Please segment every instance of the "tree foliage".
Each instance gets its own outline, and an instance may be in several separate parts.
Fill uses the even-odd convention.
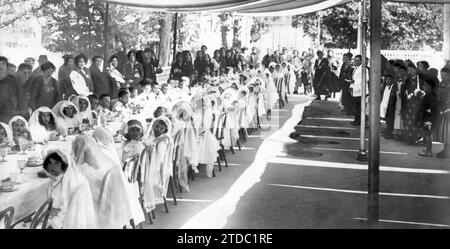
[[[435,4],[415,4],[401,3],[383,2],[382,15],[382,49],[419,50],[430,47],[436,50],[441,50],[442,46],[443,5]],[[321,43],[327,47],[346,48],[355,48],[357,45],[357,35],[359,7],[355,3],[351,2],[347,4],[327,9],[322,11],[304,15],[298,15],[293,18],[293,26],[299,28],[303,28],[304,32],[316,40],[318,31],[317,27],[318,15],[322,15],[321,28],[322,32],[321,37]]]
[[[253,17],[253,21],[252,26],[250,32],[251,38],[251,42],[256,42],[260,39],[263,34],[267,32],[270,28],[270,27],[269,23],[271,18],[269,17]]]
[[[433,4],[416,4],[394,3],[383,3],[382,19],[382,34],[383,38],[382,48],[395,49],[399,49],[403,50],[407,49],[412,50],[419,50],[430,47],[436,50],[441,50],[443,42],[443,5]]]
[[[299,28],[303,27],[304,32],[315,40],[317,39],[318,33],[318,25],[319,15],[321,18],[321,24],[320,22],[321,34],[320,39],[321,43],[328,47],[336,47],[343,48],[356,47],[357,39],[358,13],[354,11],[357,8],[355,3],[351,2],[345,5],[337,6],[321,11],[307,14],[294,16],[292,21],[293,26]]]
[[[46,4],[42,14],[45,18],[47,24],[43,30],[44,34],[44,41],[45,47],[51,51],[67,53],[79,52],[83,52],[90,56],[96,54],[102,54],[103,50],[104,36],[103,38],[105,8],[104,4],[98,2],[78,0],[74,1],[66,0],[59,1],[53,0],[45,0]]]
[[[36,15],[40,9],[41,9],[46,5],[40,0],[2,0],[0,3],[0,30],[8,27],[13,24],[20,19],[29,17],[31,15]]]

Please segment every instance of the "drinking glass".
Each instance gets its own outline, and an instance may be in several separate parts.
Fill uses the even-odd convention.
[[[23,139],[19,139],[19,144],[20,150],[22,153],[20,154],[25,155],[26,155],[25,151],[28,144],[28,141],[27,141]]]
[[[7,162],[7,160],[5,160],[6,155],[7,157],[8,151],[8,147],[1,147],[0,150],[0,157],[2,157],[2,161],[0,162]]]
[[[63,141],[67,141],[66,138],[68,134],[68,133],[67,129],[61,129],[61,134],[63,137]]]
[[[17,167],[19,168],[20,172],[20,173],[17,178],[18,179],[17,182],[19,183],[23,183],[25,179],[25,176],[23,172],[26,167],[27,161],[26,159],[19,159],[17,162]]]
[[[84,133],[87,129],[87,124],[83,123],[81,123],[79,127],[81,134],[85,134]]]

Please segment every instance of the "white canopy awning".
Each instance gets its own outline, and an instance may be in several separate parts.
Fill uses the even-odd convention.
[[[275,16],[296,15],[314,12],[352,1],[352,0],[101,0],[110,3],[128,6],[146,8],[153,11],[170,12],[193,12],[206,11],[211,12],[232,11],[239,15],[262,16]],[[383,0],[385,1],[396,2],[419,3],[438,3],[442,4],[446,3],[450,4],[450,0]],[[361,0],[353,0],[359,2]]]
[[[149,0],[104,0],[102,1],[128,6],[137,7],[141,7],[156,11],[169,12],[194,12],[205,11],[214,12],[229,11],[236,12],[237,14],[258,16],[259,15],[267,16],[284,15],[292,15],[313,12],[351,1],[352,0],[165,0],[161,1]]]

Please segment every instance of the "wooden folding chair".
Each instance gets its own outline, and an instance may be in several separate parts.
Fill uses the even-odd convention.
[[[4,229],[11,229],[13,228],[12,224],[14,216],[14,211],[15,213],[14,207],[9,207],[1,211],[0,212],[0,222],[4,221]]]
[[[27,223],[31,221],[30,225],[25,228],[32,229],[37,229],[38,225],[42,223],[41,229],[47,229],[48,220],[52,209],[53,200],[54,199],[50,198],[44,202],[39,208],[38,210],[32,213],[17,221],[9,227],[12,229],[17,225],[21,223]]]
[[[139,170],[139,163],[140,155],[137,155],[127,159],[124,163],[123,167],[122,168],[126,176],[130,182],[131,183],[132,183],[131,179],[137,174],[136,170]],[[134,219],[131,219],[130,222],[131,227],[134,229],[136,228],[136,224],[134,223]],[[139,224],[139,225],[142,230],[142,224]],[[130,172],[131,176],[130,176],[126,173]]]
[[[219,158],[220,156],[222,157],[225,164],[225,167],[228,167],[228,165],[225,153],[225,148],[222,142],[224,137],[224,129],[226,118],[226,114],[224,111],[219,117],[219,125],[215,134],[216,134],[216,137],[219,141],[219,143],[221,147],[221,149],[219,153]]]
[[[278,78],[275,80],[278,94],[279,98],[278,100],[279,104],[280,109],[281,108],[284,107],[284,103],[282,93],[283,82],[284,78]]]
[[[290,79],[291,75],[289,74],[288,73],[285,77],[285,85],[286,89],[285,100],[287,104],[288,102],[288,96],[290,96],[291,92],[290,94],[290,89],[289,87],[290,83]]]
[[[132,173],[133,171],[133,177],[135,173],[137,184],[138,182],[139,194],[139,201],[142,209],[146,217],[150,224],[153,224],[153,221],[150,215],[146,210],[144,205],[142,189],[141,174],[141,166],[143,158],[144,158],[145,150],[139,155],[138,163],[135,163],[133,166]]]
[[[37,229],[38,225],[42,223],[41,229],[47,229],[47,225],[50,214],[52,209],[53,200],[54,199],[50,198],[48,200],[43,203],[40,207],[34,214],[29,228],[32,229]]]

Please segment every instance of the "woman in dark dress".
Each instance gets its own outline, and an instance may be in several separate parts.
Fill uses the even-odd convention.
[[[131,50],[127,55],[128,60],[124,63],[122,67],[121,72],[124,77],[125,81],[132,87],[137,88],[139,84],[138,83],[143,80],[143,70],[140,63],[136,60],[136,52],[135,50]]]
[[[317,54],[318,58],[315,62],[314,67],[314,75],[313,86],[316,97],[317,96],[316,100],[320,100],[321,96],[319,95],[325,95],[325,100],[327,100],[328,92],[328,79],[327,75],[330,70],[329,62],[326,57],[325,59],[323,56],[323,52],[321,51],[317,51]]]
[[[182,71],[182,76],[189,77],[193,74],[194,70],[191,53],[187,50],[186,50],[182,52],[183,61],[181,69]]]
[[[180,81],[182,76],[182,69],[183,61],[183,57],[181,52],[179,52],[176,54],[176,58],[172,65],[169,78],[172,79]]]
[[[404,129],[403,132],[403,140],[408,144],[412,145],[418,140],[422,137],[418,122],[421,118],[419,115],[419,110],[421,106],[422,99],[416,94],[420,88],[421,82],[422,80],[417,73],[417,70],[414,64],[410,64],[407,66],[408,74],[408,78],[405,83],[402,90],[402,116]]]
[[[45,106],[51,108],[57,103],[61,100],[61,96],[59,86],[55,78],[52,77],[52,76],[56,69],[54,65],[50,62],[43,63],[40,68],[44,74],[35,78],[32,83],[30,94],[30,107],[34,110],[40,107]]]
[[[435,136],[436,140],[444,144],[444,149],[440,152],[435,155],[439,158],[450,158],[450,68],[445,67],[441,69],[441,75],[442,81],[439,85],[437,91],[437,100],[438,104],[437,113],[437,120],[436,125]]]

